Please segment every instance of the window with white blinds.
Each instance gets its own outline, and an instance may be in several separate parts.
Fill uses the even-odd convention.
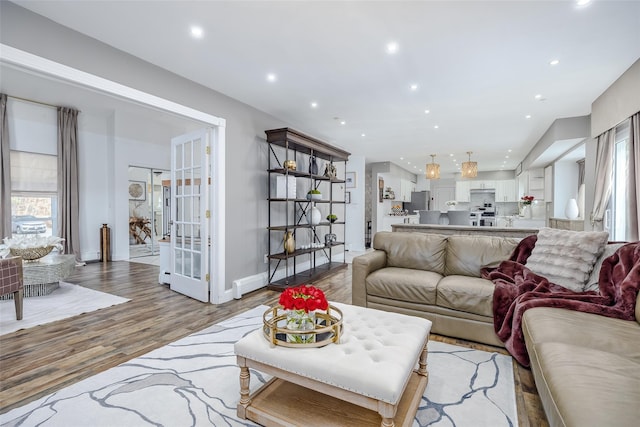
[[[57,192],[57,156],[44,154],[16,151],[11,150],[11,184],[12,194],[49,194]]]

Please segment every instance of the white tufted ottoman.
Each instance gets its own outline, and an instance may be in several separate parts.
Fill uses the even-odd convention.
[[[349,305],[334,303],[343,313],[344,319],[340,344],[332,344],[319,348],[301,348],[272,347],[258,328],[235,344],[235,352],[240,369],[240,401],[237,407],[238,416],[266,426],[316,426],[411,425],[427,383],[428,375],[426,368],[427,344],[432,322],[421,318]],[[249,392],[250,368],[275,377],[250,396]]]

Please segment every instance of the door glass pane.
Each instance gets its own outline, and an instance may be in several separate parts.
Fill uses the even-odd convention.
[[[192,166],[192,159],[193,157],[192,152],[193,144],[190,142],[186,142],[184,145],[184,168],[188,168]]]
[[[200,139],[195,139],[193,145],[193,149],[194,161],[192,165],[197,166],[201,164],[201,157],[202,143]]]
[[[182,153],[183,148],[180,144],[175,147],[175,168],[176,170],[181,169],[183,168]]]
[[[192,177],[192,172],[190,169],[186,170],[185,170],[183,175],[185,182],[184,190],[184,194],[188,195],[193,193],[192,188],[193,184]]]
[[[200,194],[200,188],[202,183],[201,180],[201,168],[197,167],[192,169],[193,177],[194,181],[193,194]]]

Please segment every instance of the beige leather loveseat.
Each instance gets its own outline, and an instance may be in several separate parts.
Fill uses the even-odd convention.
[[[509,258],[519,242],[517,238],[486,236],[444,235],[420,233],[377,232],[374,237],[373,244],[374,251],[354,258],[353,263],[352,290],[353,304],[368,307],[424,317],[433,322],[432,333],[456,337],[498,346],[504,346],[494,332],[492,305],[494,283],[480,277],[480,268],[487,266],[493,266]]]
[[[422,233],[380,232],[374,236],[373,251],[353,259],[352,304],[424,317],[433,321],[431,332],[494,345],[504,346],[494,332],[492,304],[494,286],[491,281],[480,278],[480,267],[494,265],[510,257],[520,239],[486,236],[448,236]],[[636,322],[559,308],[539,307],[524,311],[522,327],[536,385],[550,425],[567,427],[640,426],[640,294],[635,309]],[[595,265],[601,264],[605,253]]]

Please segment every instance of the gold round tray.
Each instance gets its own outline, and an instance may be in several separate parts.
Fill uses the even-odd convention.
[[[287,316],[287,311],[278,306],[268,309],[263,315],[263,336],[273,345],[294,348],[316,348],[325,346],[331,343],[339,343],[342,330],[343,314],[337,307],[330,305],[326,312],[318,311],[315,314],[316,322],[314,330],[291,330],[285,327],[279,327],[278,324],[286,324]],[[305,335],[315,335],[315,342],[295,343],[286,341],[286,334]]]
[[[34,261],[43,257],[49,254],[53,250],[54,246],[45,246],[43,247],[17,248],[9,248],[11,255],[16,256],[21,256],[23,260],[28,261]]]

